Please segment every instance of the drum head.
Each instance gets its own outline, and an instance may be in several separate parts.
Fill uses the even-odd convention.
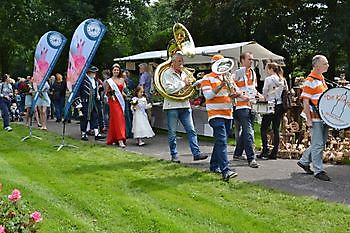
[[[321,119],[329,126],[336,129],[344,129],[350,127],[350,89],[343,87],[337,87],[329,89],[322,94],[319,100],[318,106]]]

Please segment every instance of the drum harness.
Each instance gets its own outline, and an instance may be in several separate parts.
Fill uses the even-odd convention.
[[[313,110],[313,112],[314,112],[320,116],[319,111],[319,110],[318,106],[314,105],[310,99],[309,98],[309,103]],[[334,86],[332,85],[340,86],[335,82],[334,82],[331,80],[324,78],[325,83],[327,84],[327,82],[331,84],[332,88]],[[320,80],[321,82],[321,80],[313,76],[309,75],[307,76],[310,77],[314,79]],[[323,121],[322,120],[323,124],[327,124]]]

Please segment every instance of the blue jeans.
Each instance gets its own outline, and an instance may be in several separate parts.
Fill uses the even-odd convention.
[[[54,107],[56,119],[59,120],[61,120],[63,118],[64,102],[65,101],[63,97],[62,98],[55,100],[53,100]]]
[[[196,134],[192,118],[192,110],[189,108],[180,108],[178,109],[170,109],[166,110],[167,117],[168,131],[168,140],[170,151],[171,156],[173,159],[177,158],[177,154],[178,154],[176,147],[176,137],[177,121],[180,120],[187,134],[187,136],[191,151],[193,156],[195,157],[200,155],[201,153],[198,145],[197,134]]]
[[[324,124],[322,123],[324,122],[314,122],[312,123],[311,134],[311,145],[304,151],[303,155],[300,160],[300,163],[307,166],[308,165],[312,162],[315,174],[317,174],[323,171],[323,160],[322,162],[324,148],[327,141],[328,135],[328,126]]]
[[[234,112],[234,118],[241,127],[241,133],[239,136],[236,140],[237,141],[236,146],[234,153],[234,155],[239,157],[242,156],[244,149],[246,154],[248,162],[252,161],[254,158],[254,151],[253,147],[254,141],[254,127],[253,129],[255,114],[251,109],[236,109]]]
[[[209,125],[213,128],[213,134],[215,141],[210,162],[210,169],[211,171],[215,171],[215,169],[220,168],[223,173],[227,172],[229,169],[229,163],[227,155],[227,142],[228,136],[230,133],[231,128],[232,124],[232,120],[231,119],[219,118],[214,118],[209,121]]]
[[[3,120],[3,128],[5,128],[9,126],[10,119],[9,118],[9,106],[10,102],[8,100],[4,100],[1,96],[0,98],[0,107],[1,113]]]

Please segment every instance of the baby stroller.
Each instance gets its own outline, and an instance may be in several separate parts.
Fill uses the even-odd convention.
[[[18,108],[16,103],[12,103],[10,107],[10,118],[11,122],[18,121],[18,122],[21,121],[22,121],[22,120],[19,109]]]

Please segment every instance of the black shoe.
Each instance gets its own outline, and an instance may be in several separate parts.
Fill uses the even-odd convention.
[[[206,155],[201,155],[203,154],[196,156],[194,156],[194,161],[203,160],[207,159],[209,157]]]
[[[218,167],[214,169],[210,169],[210,172],[215,173],[221,174],[222,172],[220,168]]]
[[[101,135],[100,133],[99,135],[95,136],[95,140],[102,140],[106,138],[106,137]]]
[[[321,172],[315,175],[315,178],[319,179],[323,181],[330,181],[330,177],[325,173],[327,172],[322,171]]]
[[[223,173],[222,177],[224,181],[229,181],[230,178],[233,178],[237,176],[239,174],[233,171],[229,170],[227,171],[224,173]]]
[[[308,166],[304,165],[299,161],[298,160],[297,165],[303,169],[306,173],[307,174],[313,175],[314,173],[310,168],[309,164]]]
[[[90,130],[86,132],[88,134],[86,135],[93,136],[94,134],[94,130]]]
[[[172,157],[171,162],[176,163],[180,163],[180,160],[177,158],[173,158]]]
[[[277,160],[277,155],[275,154],[270,154],[268,157],[269,160]]]
[[[258,158],[264,160],[268,160],[269,157],[268,152],[268,151],[263,150],[261,153],[256,156]]]
[[[71,120],[68,120],[67,123],[71,123]]]
[[[88,136],[87,135],[83,135],[81,138],[81,140],[86,141],[88,141]]]
[[[244,160],[246,159],[242,156],[233,155],[233,160]]]

